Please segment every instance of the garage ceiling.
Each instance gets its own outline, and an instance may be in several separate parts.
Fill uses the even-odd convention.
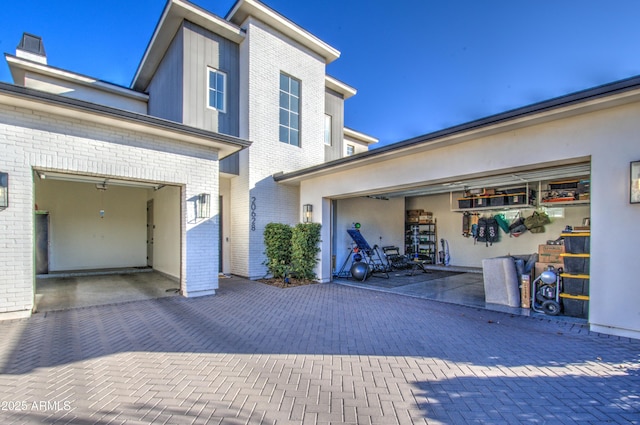
[[[45,171],[36,171],[37,176],[42,180],[54,180],[93,184],[99,185],[106,189],[109,186],[119,186],[148,189],[158,189],[164,186],[158,183],[153,183],[138,181],[134,181],[115,179],[103,177],[71,174]]]
[[[537,189],[538,182],[543,181],[558,180],[572,178],[586,177],[590,176],[590,163],[583,163],[547,168],[494,175],[452,181],[440,182],[436,184],[426,184],[423,186],[378,193],[370,196],[379,198],[408,197],[422,196],[454,192],[458,192],[469,189],[484,188],[504,188],[527,184],[532,185],[532,189]]]

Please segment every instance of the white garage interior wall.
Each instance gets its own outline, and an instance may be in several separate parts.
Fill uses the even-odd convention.
[[[146,188],[107,185],[107,190],[99,190],[94,183],[34,178],[35,202],[38,210],[49,212],[49,272],[136,267],[147,267],[147,212],[147,200],[154,200],[154,221],[153,268],[176,279],[180,278],[180,245],[181,188],[177,186],[164,186],[157,190]],[[99,213],[104,209],[104,217]]]
[[[348,254],[353,242],[347,232],[356,222],[361,224],[360,232],[372,248],[375,245],[381,246],[395,245],[402,249],[404,242],[404,223],[403,219],[405,206],[404,198],[395,198],[386,200],[359,197],[348,199],[341,199],[336,202],[334,243],[335,257],[334,267],[335,271],[339,271]]]
[[[484,243],[475,243],[472,237],[462,237],[462,213],[451,211],[450,193],[435,195],[416,197],[409,197],[406,201],[407,209],[422,209],[433,213],[437,223],[437,239],[447,239],[450,249],[451,265],[470,267],[482,267],[482,259],[510,255],[526,255],[536,253],[540,244],[546,244],[547,240],[554,240],[558,238],[567,225],[578,226],[583,225],[583,219],[590,216],[589,205],[561,207],[564,211],[564,218],[554,218],[551,224],[545,226],[545,232],[536,234],[526,232],[518,237],[511,237],[500,230],[500,241],[488,246]],[[488,217],[503,212],[510,214],[520,211],[522,217],[529,217],[536,209],[526,208],[520,209],[478,211],[480,215]],[[462,197],[462,193],[453,193],[454,209],[457,204],[457,199]]]
[[[175,278],[180,279],[180,254],[181,246],[180,242],[181,196],[181,188],[177,186],[164,186],[157,190],[146,190],[149,194],[149,200],[153,200],[154,206],[154,222],[153,269]]]

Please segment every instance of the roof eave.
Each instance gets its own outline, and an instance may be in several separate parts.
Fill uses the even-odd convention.
[[[219,160],[250,146],[251,142],[235,137],[204,130],[171,121],[150,116],[48,93],[0,82],[0,103],[72,118],[108,125],[114,128],[119,128],[141,132],[150,135],[209,147],[217,151]]]
[[[369,144],[373,144],[378,143],[378,139],[358,131],[352,129],[344,126],[343,132],[344,136],[351,138],[363,143]]]
[[[329,75],[325,75],[325,87],[330,89],[342,95],[345,100],[353,96],[357,93],[356,89],[337,79]]]
[[[185,19],[235,43],[241,43],[245,36],[242,30],[234,24],[195,5],[185,0],[169,0],[156,27],[131,84],[132,88],[139,91],[145,91],[164,56],[176,33]]]
[[[234,5],[227,15],[226,19],[238,25],[242,25],[249,16],[253,17],[272,27],[287,36],[324,58],[326,65],[339,58],[340,52],[301,27],[260,2],[256,0],[239,0]]]
[[[15,81],[15,76],[20,74],[23,78],[26,72],[30,72],[47,76],[89,87],[97,89],[144,102],[148,101],[148,95],[135,90],[80,74],[36,62],[22,58],[6,53],[5,57]]]
[[[523,127],[579,114],[613,107],[633,102],[640,102],[640,75],[628,79],[622,80],[577,92],[490,116],[378,148],[303,169],[287,173],[278,173],[273,176],[274,180],[281,183],[292,184],[314,177],[332,173],[345,168],[377,162],[390,158],[414,153],[418,151],[433,149],[463,142],[470,139],[498,133],[519,127]]]

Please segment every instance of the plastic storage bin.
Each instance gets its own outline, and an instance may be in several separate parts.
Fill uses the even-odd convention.
[[[560,293],[560,297],[562,304],[562,310],[564,315],[573,317],[584,318],[588,318],[589,300],[589,296],[579,295],[573,295],[564,293]]]
[[[590,254],[582,254],[562,253],[561,256],[563,260],[564,266],[564,272],[571,274],[578,274],[589,275],[590,261]]]
[[[561,275],[563,283],[563,292],[573,295],[589,295],[589,275],[581,274],[576,274],[562,273]]]
[[[561,236],[564,240],[565,250],[567,253],[576,254],[588,254],[590,251],[590,232],[576,232],[572,233],[562,233]]]

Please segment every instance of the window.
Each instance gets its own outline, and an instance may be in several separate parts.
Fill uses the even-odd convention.
[[[208,107],[217,110],[224,113],[226,109],[225,99],[226,83],[226,74],[217,70],[209,68],[208,77]]]
[[[332,116],[327,114],[325,114],[324,125],[324,144],[330,146],[332,145]]]
[[[281,73],[280,78],[280,88],[279,92],[280,96],[279,107],[279,141],[290,144],[296,146],[300,146],[299,134],[300,130],[300,81]]]
[[[353,145],[347,144],[346,147],[346,155],[349,156],[353,155],[355,153],[355,149]]]

